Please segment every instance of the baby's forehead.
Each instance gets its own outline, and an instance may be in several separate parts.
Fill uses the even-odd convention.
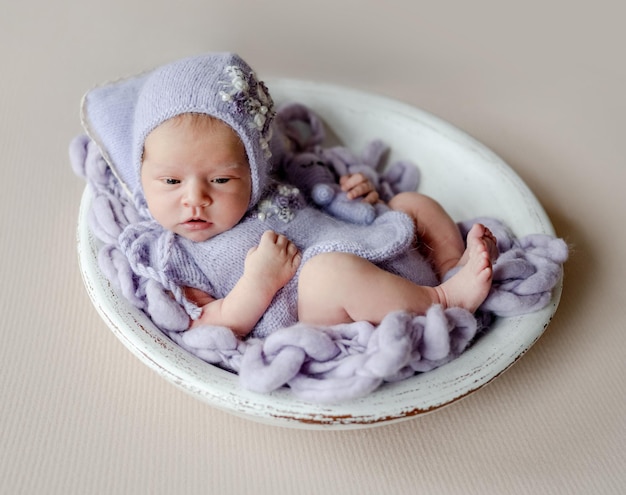
[[[230,128],[230,126],[218,118],[211,115],[197,112],[186,112],[174,116],[168,119],[160,125],[183,125],[191,127],[209,128],[213,126],[226,126]]]
[[[210,115],[185,113],[168,119],[157,126],[148,134],[144,140],[140,166],[143,168],[146,162],[161,162],[160,165],[185,162],[205,164],[209,163],[218,164],[221,170],[240,169],[246,168],[250,172],[250,165],[246,149],[242,140],[233,128],[221,120]]]
[[[232,135],[241,146],[244,147],[241,137],[231,126],[222,120],[209,114],[193,112],[179,114],[166,120],[157,126],[148,136],[157,129],[181,129],[185,131],[202,133],[207,132],[227,132],[232,133]]]

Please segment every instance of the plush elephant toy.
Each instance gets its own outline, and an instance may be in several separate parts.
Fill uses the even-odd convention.
[[[416,190],[419,182],[419,170],[410,162],[394,162],[382,174],[378,172],[389,147],[380,140],[371,141],[359,157],[343,146],[322,147],[325,136],[324,126],[320,120],[308,107],[297,103],[284,106],[277,113],[277,124],[279,133],[282,137],[282,149],[279,170],[283,179],[300,189],[308,200],[317,205],[323,210],[335,217],[352,223],[369,224],[373,222],[381,205],[372,205],[359,199],[349,199],[339,186],[339,180],[341,176],[361,173],[369,179],[383,201],[387,201],[398,192]]]

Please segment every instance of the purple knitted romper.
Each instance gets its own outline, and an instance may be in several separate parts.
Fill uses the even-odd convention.
[[[303,257],[300,268],[312,257],[323,252],[344,252],[356,254],[390,271],[422,285],[437,285],[437,280],[430,266],[412,247],[415,233],[412,220],[405,214],[382,208],[372,224],[365,226],[343,222],[307,205],[297,189],[272,180],[272,134],[273,102],[265,86],[243,60],[234,54],[216,53],[181,60],[136,77],[96,88],[86,95],[83,107],[83,123],[89,135],[99,146],[105,158],[146,219],[125,229],[118,240],[135,274],[156,280],[178,300],[193,319],[199,317],[200,309],[183,297],[181,287],[196,287],[219,299],[229,293],[243,273],[244,261],[248,250],[258,244],[264,231],[271,229],[288,237],[301,250]],[[146,207],[141,188],[140,171],[144,141],[151,131],[169,118],[188,112],[208,114],[223,121],[236,131],[245,146],[252,175],[252,194],[247,214],[235,227],[204,242],[194,242],[165,230],[152,219]],[[273,331],[297,323],[297,287],[299,273],[278,293],[251,335],[263,338]]]

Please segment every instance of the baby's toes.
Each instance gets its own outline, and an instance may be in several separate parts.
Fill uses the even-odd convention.
[[[487,228],[485,228],[485,233],[483,237],[485,241],[487,247],[488,253],[492,262],[496,260],[499,256],[499,252],[497,246],[497,239],[493,233]]]

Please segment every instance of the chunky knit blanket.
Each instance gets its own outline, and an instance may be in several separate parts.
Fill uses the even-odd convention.
[[[517,239],[503,223],[493,218],[480,218],[458,224],[464,234],[476,220],[486,224],[497,236],[500,255],[494,266],[494,284],[489,296],[476,314],[457,308],[431,307],[424,316],[402,312],[391,313],[377,326],[364,321],[321,328],[302,324],[276,330],[265,338],[237,339],[229,328],[204,326],[188,330],[189,316],[156,280],[135,274],[120,249],[118,239],[125,226],[144,220],[116,179],[94,143],[86,136],[80,135],[70,145],[70,157],[74,171],[85,179],[93,194],[89,218],[90,229],[102,244],[98,260],[101,270],[129,302],[149,315],[157,327],[183,348],[206,361],[239,374],[241,385],[250,390],[265,393],[287,385],[300,398],[314,402],[331,403],[365,396],[385,382],[401,380],[416,373],[429,371],[456,358],[487,328],[495,316],[511,316],[537,311],[549,303],[553,289],[562,275],[562,264],[569,255],[564,241],[541,233]],[[334,149],[333,153],[340,151],[344,165],[349,165],[351,154],[346,150]],[[369,160],[360,156],[359,167]]]

